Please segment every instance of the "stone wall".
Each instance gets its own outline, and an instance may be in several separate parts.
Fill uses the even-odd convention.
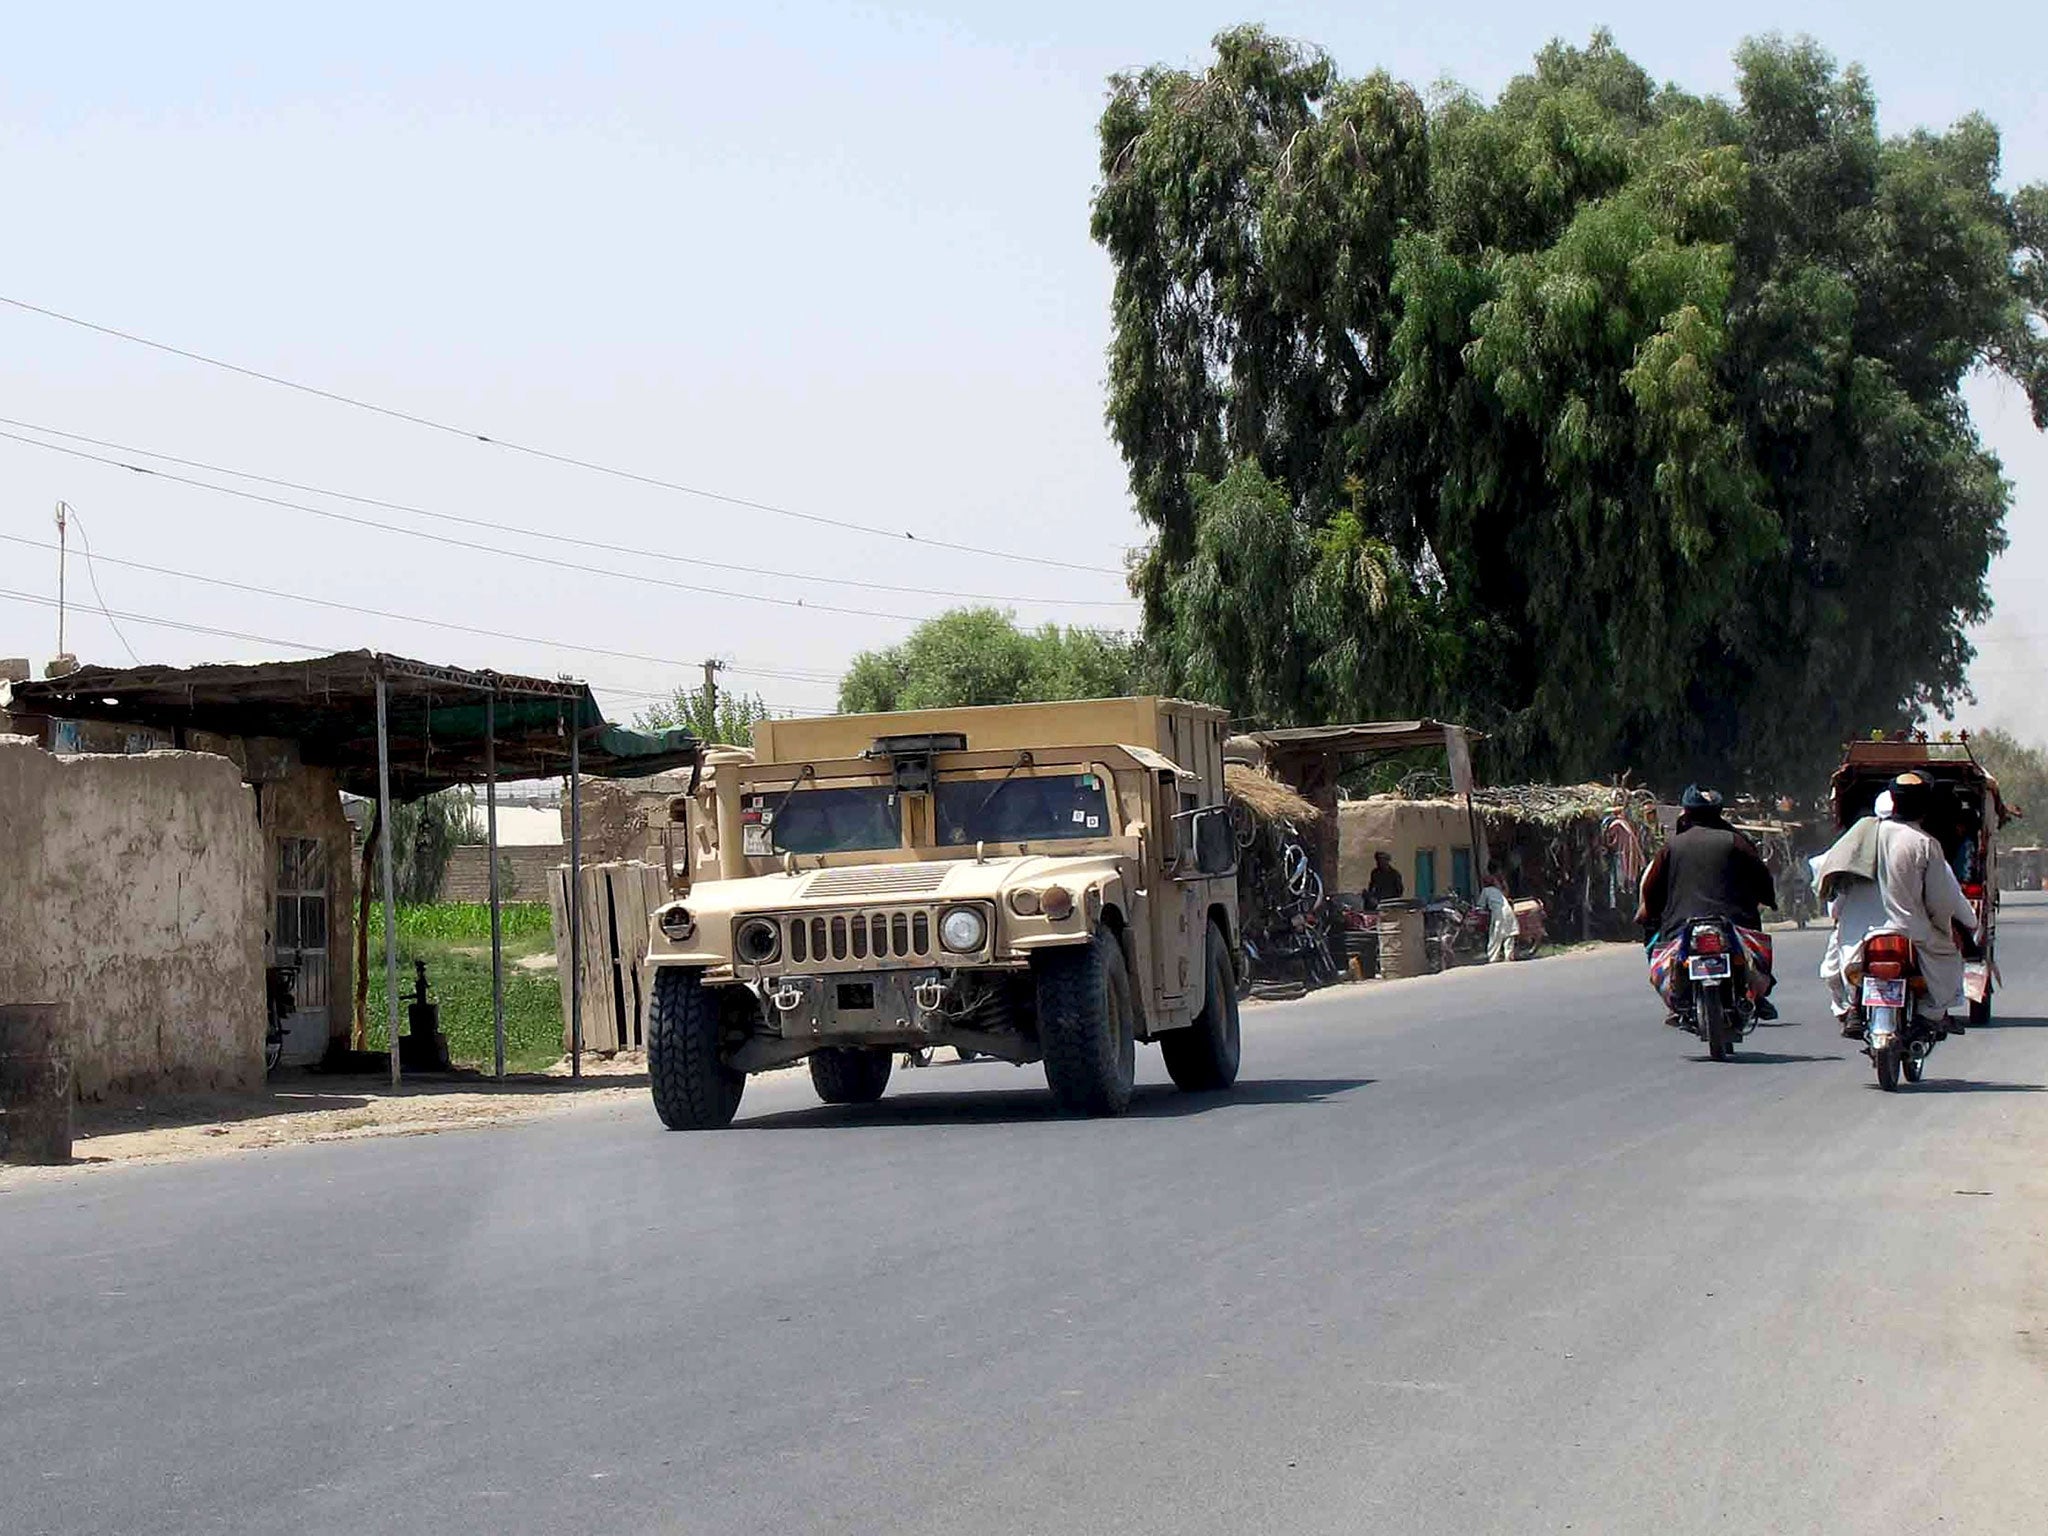
[[[499,850],[502,902],[546,902],[550,900],[553,869],[568,861],[569,851],[566,846],[546,845],[502,846]],[[486,902],[489,896],[489,870],[488,847],[481,845],[464,845],[453,848],[437,899],[448,902]]]
[[[135,756],[52,756],[21,737],[0,737],[0,1000],[67,1004],[74,1079],[81,1098],[166,1090],[257,1089],[263,1081],[264,953],[267,853],[251,792],[232,760],[200,752],[158,752]]]

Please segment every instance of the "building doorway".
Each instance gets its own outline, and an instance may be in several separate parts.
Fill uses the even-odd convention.
[[[325,844],[318,838],[283,836],[276,839],[276,894],[272,936],[273,964],[297,968],[295,991],[296,1011],[287,1022],[283,1063],[303,1065],[321,1060],[327,1050],[329,1021],[329,895]]]

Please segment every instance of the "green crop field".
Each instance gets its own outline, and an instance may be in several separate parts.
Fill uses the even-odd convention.
[[[482,903],[441,903],[402,907],[397,912],[401,1021],[413,988],[415,959],[427,962],[429,998],[439,1004],[441,1026],[456,1064],[489,1068],[493,1060],[489,912]],[[556,971],[527,971],[514,963],[524,957],[554,952],[550,912],[546,904],[514,902],[501,908],[504,957],[504,990],[508,1071],[543,1070],[561,1057],[563,1022]],[[373,904],[370,916],[367,1021],[368,1048],[381,1051],[387,1047],[381,913]]]

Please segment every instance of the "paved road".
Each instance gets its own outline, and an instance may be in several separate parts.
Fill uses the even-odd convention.
[[[1922,1090],[1889,1098],[1820,1018],[1816,934],[1783,938],[1786,1026],[1760,1032],[1738,1065],[1715,1066],[1659,1019],[1629,951],[1363,989],[1247,1014],[1247,1082],[1227,1100],[1178,1097],[1155,1070],[1127,1121],[1053,1121],[1032,1075],[994,1063],[916,1073],[874,1111],[821,1110],[797,1083],[755,1094],[730,1133],[665,1136],[644,1107],[526,1125],[71,1178],[0,1193],[0,1527],[10,1532],[1303,1532],[2014,1532],[2043,1530],[2048,1445],[2048,908],[2007,909],[2005,1022],[1942,1047]]]

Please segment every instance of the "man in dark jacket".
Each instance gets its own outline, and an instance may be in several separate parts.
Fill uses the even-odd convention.
[[[1389,854],[1382,850],[1374,853],[1374,867],[1371,873],[1365,895],[1367,908],[1377,908],[1383,901],[1399,899],[1404,895],[1404,883]]]
[[[1653,949],[1676,938],[1690,920],[1712,917],[1725,919],[1738,929],[1757,983],[1756,1007],[1759,1018],[1776,1018],[1776,1011],[1766,998],[1775,983],[1768,966],[1769,946],[1762,929],[1761,907],[1776,907],[1774,880],[1756,845],[1725,821],[1721,795],[1693,784],[1684,791],[1676,836],[1653,859],[1643,878],[1638,922],[1643,925]]]

